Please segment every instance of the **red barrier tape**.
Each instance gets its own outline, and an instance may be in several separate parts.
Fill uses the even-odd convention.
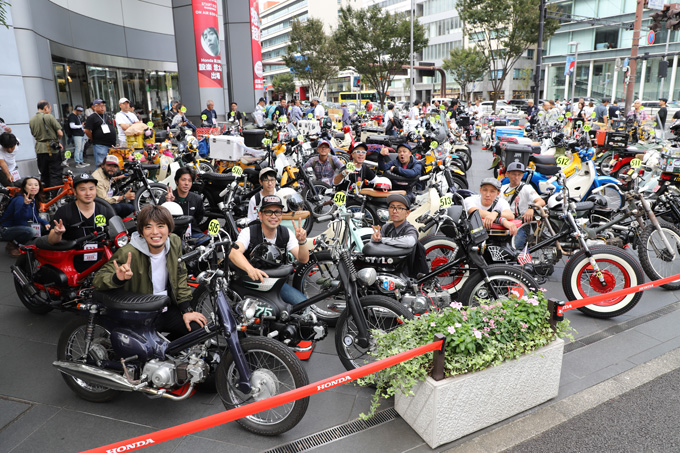
[[[361,367],[275,396],[243,406],[226,411],[149,434],[114,443],[86,451],[85,453],[120,453],[139,449],[187,435],[223,424],[315,394],[360,378],[426,353],[441,349],[442,345],[442,339],[432,343],[383,359]]]
[[[581,307],[616,298],[630,294],[643,291],[658,286],[673,282],[680,279],[680,274],[676,274],[676,275],[631,287],[608,293],[604,293],[599,295],[573,301],[565,302],[564,307],[558,307],[557,315],[561,317],[563,312]]]

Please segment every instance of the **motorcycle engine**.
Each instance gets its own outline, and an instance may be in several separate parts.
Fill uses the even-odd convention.
[[[148,381],[152,382],[154,387],[159,388],[168,388],[183,385],[189,380],[193,385],[202,382],[206,379],[210,372],[210,367],[204,360],[193,354],[190,354],[177,362],[167,361],[161,361],[154,359],[147,362],[144,366],[142,374],[147,376]]]
[[[153,359],[146,363],[143,369],[143,375],[148,376],[148,380],[152,382],[155,387],[159,388],[170,387],[175,385],[177,381],[175,363],[160,361]]]
[[[377,274],[376,283],[378,290],[384,294],[392,295],[397,291],[402,291],[407,287],[407,283],[404,279],[388,274],[381,274]]]

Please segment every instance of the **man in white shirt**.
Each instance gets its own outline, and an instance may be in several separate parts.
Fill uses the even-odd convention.
[[[409,120],[419,120],[421,115],[420,108],[420,100],[414,100],[414,105],[410,108],[409,113]]]
[[[508,203],[515,217],[522,220],[526,225],[534,220],[534,209],[529,205],[535,205],[542,208],[546,204],[531,185],[521,181],[525,171],[524,165],[520,162],[512,162],[508,167],[506,171],[509,180],[509,184],[502,185],[501,194]],[[521,229],[518,233],[514,243],[517,248],[522,248],[526,242],[526,236],[528,232],[526,229]]]
[[[517,226],[512,222],[515,218],[508,203],[504,198],[500,196],[501,182],[494,178],[484,178],[481,183],[480,188],[480,194],[471,196],[465,199],[465,208],[469,214],[478,211],[482,219],[485,228],[490,229],[494,223],[496,223],[508,229],[513,236],[517,233]]]
[[[319,121],[323,120],[323,119],[325,115],[325,110],[323,106],[321,105],[318,97],[314,97],[313,100],[315,103],[314,115],[315,119],[319,120]]]
[[[252,115],[255,122],[258,127],[264,127],[264,107],[266,103],[264,98],[260,97],[258,101],[256,108]]]
[[[115,119],[117,127],[119,145],[125,147],[127,143],[125,132],[132,124],[139,122],[136,116],[133,112],[130,112],[130,101],[126,98],[120,98],[119,103],[120,111],[115,115]]]

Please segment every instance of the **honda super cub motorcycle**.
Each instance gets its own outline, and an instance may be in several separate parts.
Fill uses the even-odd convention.
[[[119,291],[94,292],[91,300],[78,306],[87,316],[75,320],[65,328],[58,342],[58,360],[52,364],[62,373],[67,384],[79,397],[94,402],[108,401],[122,391],[143,393],[152,398],[164,398],[179,402],[190,397],[196,387],[214,375],[218,394],[227,410],[308,385],[307,375],[294,355],[277,341],[261,336],[246,337],[242,335],[243,319],[231,310],[225,281],[220,278],[222,270],[203,273],[201,279],[214,298],[215,308],[205,328],[195,330],[173,341],[169,341],[154,329],[155,320],[170,301],[167,296],[133,294]],[[308,397],[236,420],[242,427],[257,434],[276,435],[292,429],[304,417],[308,404]],[[211,244],[206,253],[211,254],[215,248],[232,246],[229,241]],[[179,259],[180,263],[202,252],[194,251]]]

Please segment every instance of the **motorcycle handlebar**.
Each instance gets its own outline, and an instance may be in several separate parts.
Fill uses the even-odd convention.
[[[419,232],[423,232],[427,231],[433,227],[436,223],[437,222],[433,219],[427,223],[419,228]]]
[[[99,234],[95,232],[87,235],[76,240],[75,241],[76,245],[81,244],[97,237],[100,236],[104,235],[106,233],[101,233]]]

